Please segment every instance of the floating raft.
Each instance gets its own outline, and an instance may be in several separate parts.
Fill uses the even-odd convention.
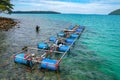
[[[52,70],[58,70],[59,66],[59,64],[63,58],[66,54],[67,53],[71,50],[70,49],[76,41],[80,36],[83,31],[84,31],[85,27],[83,26],[71,26],[67,29],[65,29],[57,34],[57,37],[53,36],[50,37],[49,40],[52,44],[53,45],[55,44],[58,39],[58,38],[63,39],[64,39],[64,43],[66,44],[64,44],[57,48],[59,49],[55,50],[51,50],[52,47],[51,46],[50,47],[48,43],[44,42],[42,42],[38,43],[37,48],[29,47],[26,49],[30,50],[32,49],[35,50],[45,51],[41,53],[43,53],[40,57],[40,58],[31,59],[33,58],[31,57],[27,59],[26,58],[27,54],[23,53],[19,53],[19,54],[17,53],[14,57],[14,62],[17,63],[23,64],[27,65],[31,67],[33,66],[33,63],[37,63],[39,64],[39,68],[42,68]],[[47,58],[49,57],[46,57],[52,53],[62,53],[62,55],[59,60],[51,59]],[[30,55],[32,55],[31,53]]]

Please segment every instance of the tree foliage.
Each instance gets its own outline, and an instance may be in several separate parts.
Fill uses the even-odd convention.
[[[13,4],[10,3],[10,0],[0,0],[0,13],[4,12],[7,13],[11,13],[13,8]]]

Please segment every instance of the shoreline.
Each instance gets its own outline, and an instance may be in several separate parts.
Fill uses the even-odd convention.
[[[7,31],[13,27],[17,25],[18,21],[15,20],[15,19],[4,17],[0,17],[0,31]]]

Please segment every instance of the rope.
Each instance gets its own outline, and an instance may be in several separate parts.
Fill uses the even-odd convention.
[[[57,70],[58,70],[58,60],[57,63],[54,65]]]

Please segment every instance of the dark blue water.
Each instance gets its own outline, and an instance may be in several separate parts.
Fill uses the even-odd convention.
[[[1,65],[0,70],[0,78],[3,79],[9,79],[7,78],[14,79],[29,79],[36,80],[40,78],[40,79],[47,80],[56,80],[59,78],[62,80],[102,80],[100,79],[107,80],[120,80],[120,74],[119,76],[120,70],[120,41],[120,16],[100,15],[89,15],[69,14],[13,14],[9,16],[7,15],[2,15],[5,16],[11,17],[20,21],[20,22],[15,28],[11,29],[7,32],[0,32],[0,53],[1,51],[0,58],[0,64],[2,65],[5,63],[9,63],[3,67]],[[77,24],[86,26],[86,28],[79,40],[76,42],[75,46],[71,49],[71,53],[70,54],[65,56],[61,64],[60,65],[60,73],[48,72],[43,73],[36,70],[32,73],[28,72],[25,66],[21,65],[15,65],[10,56],[21,49],[22,47],[27,46],[31,46],[36,47],[36,46],[38,42],[47,40],[51,35],[54,35],[64,28],[68,28],[67,27],[72,24]],[[36,33],[35,30],[35,26],[39,24],[41,29],[40,33]],[[19,26],[20,28],[17,27]]]

